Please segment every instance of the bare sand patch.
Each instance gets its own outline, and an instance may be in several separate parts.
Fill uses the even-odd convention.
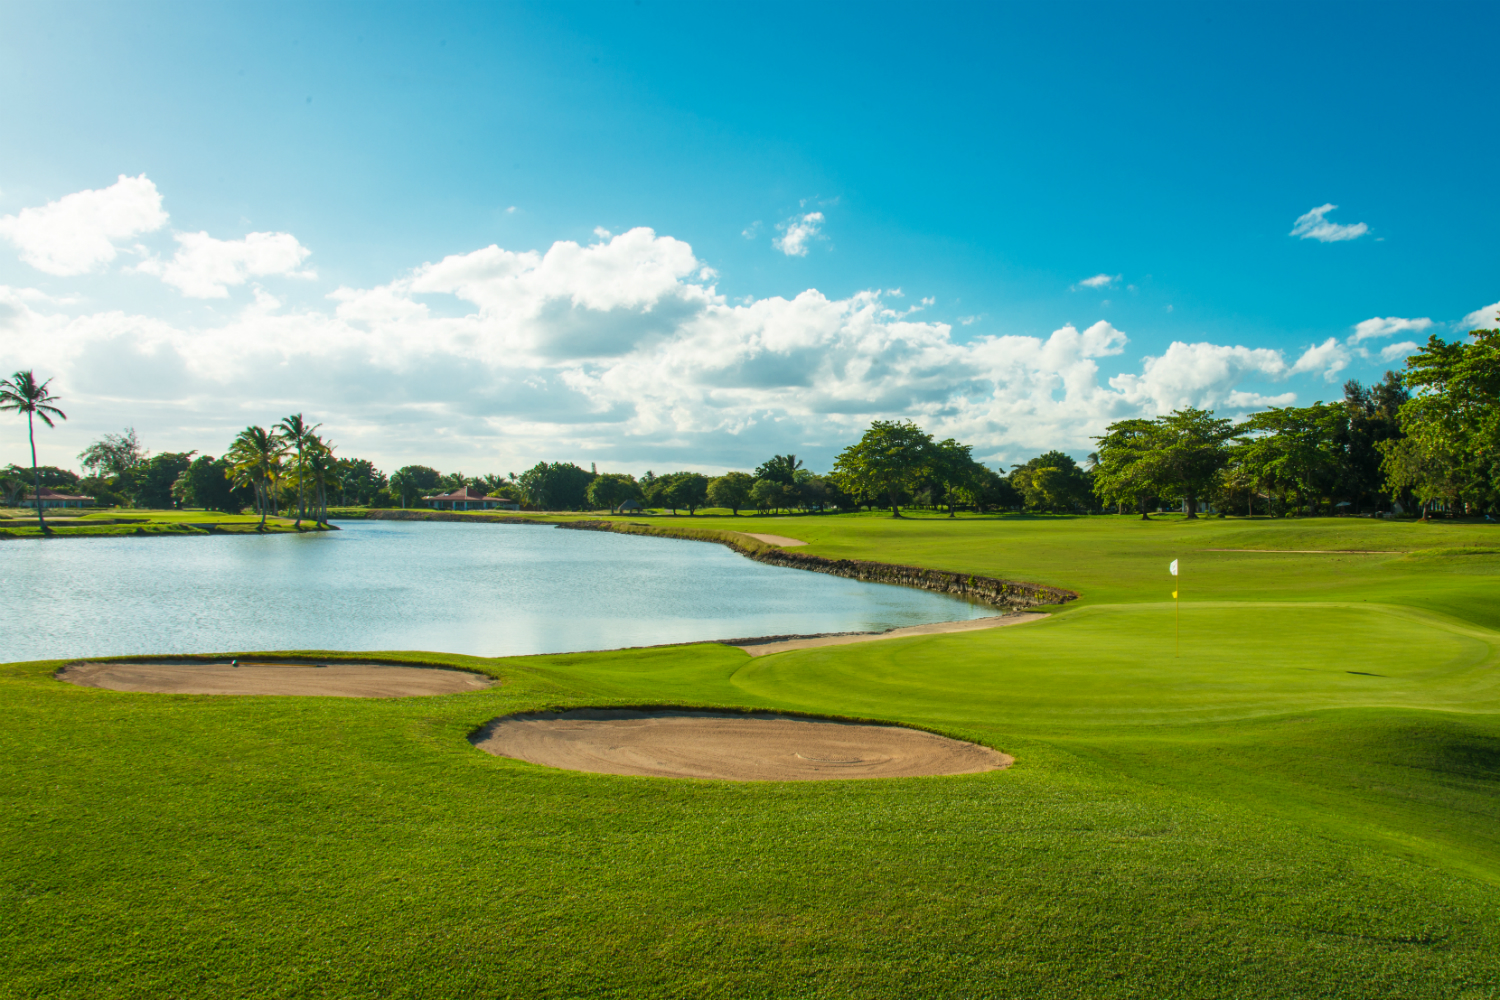
[[[68,665],[55,675],[60,680],[80,686],[132,692],[182,694],[242,695],[280,695],[385,698],[446,694],[478,690],[492,686],[496,679],[464,670],[392,664],[302,661],[255,660],[213,661],[88,662]]]
[[[789,537],[772,534],[748,532],[736,532],[766,543],[782,547],[789,547],[806,546],[807,542]]]
[[[883,632],[871,632],[777,638],[765,642],[733,641],[728,643],[755,657],[792,650],[825,646],[840,645],[914,636],[963,632],[1004,627],[1039,620],[1049,616],[1043,613],[1015,613],[975,619],[934,623],[893,629]]]
[[[607,774],[749,781],[807,781],[977,773],[1009,767],[1014,759],[989,748],[899,726],[855,723],[763,713],[746,714],[685,710],[578,709],[559,713],[531,713],[497,718],[470,737],[472,744],[488,753],[558,768]]]

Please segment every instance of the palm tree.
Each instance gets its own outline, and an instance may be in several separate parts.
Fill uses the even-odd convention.
[[[286,441],[275,431],[252,425],[237,435],[226,456],[230,462],[230,475],[238,485],[249,485],[254,489],[261,518],[260,527],[264,528],[272,491],[281,471],[281,459],[286,451]]]
[[[65,420],[67,415],[51,404],[61,400],[47,391],[51,378],[38,385],[31,370],[17,372],[8,379],[0,380],[0,410],[26,414],[33,466],[34,496],[40,529],[45,534],[50,530],[46,527],[34,435],[34,417],[40,417],[49,428],[54,426],[52,415]]]
[[[273,430],[280,433],[286,442],[293,446],[296,452],[296,461],[294,472],[298,487],[298,513],[295,526],[300,528],[301,521],[305,515],[305,496],[303,480],[306,473],[306,463],[309,450],[309,443],[320,424],[309,426],[305,423],[302,414],[298,413],[282,419]]]
[[[306,476],[314,488],[314,517],[320,526],[327,527],[327,489],[329,482],[336,481],[340,463],[333,457],[334,445],[330,442],[325,442],[315,434],[310,434],[307,445]]]

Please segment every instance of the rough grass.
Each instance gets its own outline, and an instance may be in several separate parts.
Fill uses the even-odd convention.
[[[757,519],[753,528],[810,540],[809,551],[1056,583],[1085,595],[1046,622],[1000,630],[805,650],[756,659],[716,645],[497,660],[420,655],[501,675],[504,685],[467,695],[380,701],[134,695],[68,687],[50,679],[56,663],[0,665],[0,996],[174,997],[432,996],[1493,997],[1500,993],[1500,711],[1495,599],[1500,557],[1431,552],[1497,547],[1493,528],[1356,521],[1280,522],[839,518]],[[584,775],[490,757],[470,748],[465,734],[499,713],[550,706],[667,703],[788,709],[904,722],[987,743],[1017,756],[1015,768],[983,775],[888,781],[746,784]],[[1416,555],[1362,556],[1207,553],[1205,548],[1396,548]],[[1170,558],[1185,565],[1181,656],[1173,656]]]

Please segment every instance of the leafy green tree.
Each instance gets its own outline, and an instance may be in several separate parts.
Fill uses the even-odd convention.
[[[400,499],[400,506],[404,509],[424,495],[439,491],[442,477],[438,471],[430,467],[419,465],[409,465],[401,468],[391,475],[389,485],[392,495]]]
[[[54,426],[52,417],[66,420],[66,414],[53,404],[61,400],[48,391],[51,379],[37,383],[32,370],[17,371],[11,378],[0,380],[0,410],[25,414],[28,424],[28,434],[31,448],[34,496],[40,530],[46,534],[49,530],[46,525],[41,491],[42,487],[36,455],[34,428],[34,418],[39,418],[50,428]]]
[[[888,498],[893,517],[900,517],[901,494],[916,488],[927,474],[933,459],[933,438],[913,422],[875,421],[858,442],[845,448],[834,463],[833,477],[843,491],[856,495],[864,493],[883,494]]]
[[[1092,479],[1094,491],[1101,501],[1123,509],[1126,505],[1138,509],[1142,519],[1149,519],[1149,500],[1157,494],[1158,488],[1153,460],[1157,445],[1158,425],[1153,421],[1137,417],[1113,423],[1107,427],[1104,435],[1094,438],[1098,445]]]
[[[1368,504],[1380,509],[1396,498],[1388,494],[1382,466],[1384,455],[1380,448],[1381,443],[1403,437],[1399,416],[1400,407],[1409,400],[1410,395],[1395,372],[1387,371],[1382,381],[1367,387],[1352,379],[1344,384],[1346,417],[1335,429],[1335,449],[1341,457],[1336,492],[1353,504],[1357,514]],[[1411,506],[1409,496],[1406,505]]]
[[[369,461],[363,459],[346,458],[338,460],[335,469],[335,477],[338,484],[341,505],[349,505],[351,496],[355,505],[372,504],[378,494],[388,486],[388,478]]]
[[[172,491],[183,506],[200,507],[206,510],[235,514],[254,502],[253,494],[248,488],[234,486],[232,482],[232,470],[228,459],[204,455],[193,460],[179,477]]]
[[[776,480],[768,479],[757,479],[750,490],[750,500],[760,512],[780,509],[789,505],[792,487]]]
[[[641,490],[634,477],[627,474],[604,473],[597,476],[588,486],[587,495],[591,504],[596,507],[607,508],[614,514],[621,505],[631,500],[640,500]]]
[[[952,438],[933,445],[930,472],[938,488],[940,498],[948,508],[949,517],[954,517],[957,504],[971,504],[977,507],[987,478],[987,468],[972,458],[972,446],[961,444]]]
[[[141,444],[135,430],[131,427],[124,430],[121,435],[107,434],[87,447],[79,456],[82,466],[90,475],[100,478],[119,477],[133,470],[144,462],[148,454]]]
[[[797,481],[796,477],[803,464],[794,454],[774,456],[755,470],[753,479],[766,479],[788,486],[795,486]]]
[[[710,481],[708,487],[708,500],[713,506],[731,509],[733,515],[737,516],[740,509],[750,503],[750,494],[756,479],[749,474],[742,472],[729,472]]]
[[[1342,418],[1342,408],[1318,402],[1308,407],[1277,407],[1252,415],[1236,432],[1239,436],[1232,456],[1253,480],[1258,491],[1276,499],[1283,511],[1292,507],[1300,512],[1331,491],[1340,464],[1334,441],[1336,426]]]
[[[153,509],[173,509],[179,505],[179,498],[174,493],[174,485],[191,464],[194,452],[180,453],[164,452],[152,456],[119,476],[120,485],[134,507]]]
[[[821,512],[829,507],[836,506],[848,500],[834,481],[829,477],[819,475],[805,469],[799,469],[795,474],[795,480],[792,490],[795,503],[804,509]]]
[[[678,509],[687,509],[692,517],[697,508],[702,507],[707,499],[708,479],[701,474],[693,472],[678,472],[657,477],[655,481],[655,498],[657,503],[672,510],[674,516]]]
[[[1010,478],[1012,485],[1021,496],[1025,507],[1032,510],[1055,512],[1075,512],[1088,509],[1092,488],[1089,476],[1072,457],[1054,449],[1024,463],[1014,465]]]
[[[525,502],[538,509],[565,510],[588,510],[587,488],[595,475],[571,463],[554,463],[540,462],[518,478],[517,485]]]
[[[1150,462],[1162,495],[1185,500],[1188,519],[1196,519],[1199,500],[1211,490],[1219,472],[1229,461],[1228,442],[1234,431],[1231,421],[1215,417],[1213,412],[1189,407],[1158,418],[1154,454]]]
[[[1500,495],[1500,329],[1471,330],[1468,343],[1461,339],[1450,343],[1434,335],[1421,351],[1408,357],[1401,381],[1413,394],[1399,409],[1400,426],[1407,439],[1405,443],[1384,442],[1381,448],[1387,459],[1384,467],[1391,486],[1407,485],[1422,496],[1425,517],[1436,499],[1452,499],[1470,507],[1495,507]]]

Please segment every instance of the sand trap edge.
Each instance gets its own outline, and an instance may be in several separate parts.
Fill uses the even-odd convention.
[[[1016,763],[1016,757],[977,741],[953,736],[928,728],[887,720],[785,710],[671,705],[585,706],[523,710],[495,717],[469,731],[467,738],[471,746],[491,756],[575,774],[584,774],[746,782],[790,783],[811,780],[873,780],[877,778],[956,777],[1007,770]],[[915,774],[837,774],[774,778],[695,774],[673,774],[623,770],[608,770],[573,766],[505,753],[485,745],[504,722],[515,721],[531,722],[572,721],[625,721],[642,716],[723,720],[755,720],[804,722],[885,730],[931,738],[944,745],[980,755],[988,766]]]
[[[504,678],[483,671],[450,664],[354,656],[289,656],[228,653],[216,654],[145,655],[83,658],[68,661],[52,672],[51,679],[71,686],[124,693],[180,695],[379,698],[424,697],[478,692],[505,684]],[[235,673],[208,672],[189,674],[155,686],[132,677],[119,685],[97,682],[109,676],[109,668],[172,668],[177,667],[226,668],[237,659],[239,666]],[[289,675],[293,683],[275,691],[274,671],[281,667],[332,669],[327,675],[303,669]],[[68,676],[69,672],[92,667],[101,668],[91,676]],[[241,685],[221,683],[228,678],[243,678]],[[423,683],[411,684],[410,679],[424,675]],[[184,690],[179,685],[185,680],[192,689]],[[433,673],[445,675],[440,682],[432,677]],[[339,668],[354,668],[354,673]]]

